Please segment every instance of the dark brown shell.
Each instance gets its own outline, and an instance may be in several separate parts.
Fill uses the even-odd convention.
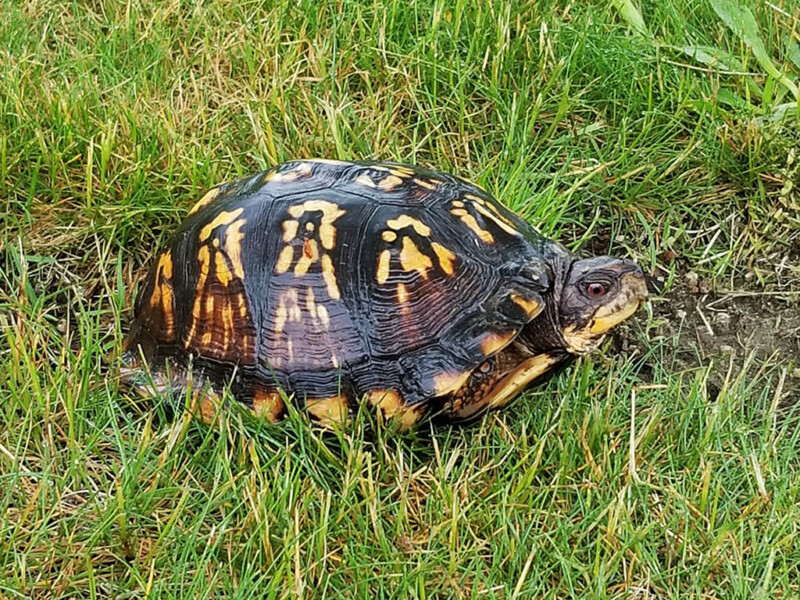
[[[550,262],[568,254],[560,246],[546,239],[478,187],[448,175],[404,165],[297,160],[253,177],[214,188],[195,206],[158,259],[137,302],[134,325],[127,341],[127,361],[138,369],[137,357],[143,353],[151,377],[162,387],[181,388],[189,371],[220,393],[227,384],[237,399],[277,417],[283,408],[276,393],[280,389],[310,406],[325,400],[324,414],[351,407],[366,396],[378,404],[382,393],[395,408],[422,405],[456,391],[475,368],[506,346],[541,309],[550,284]]]

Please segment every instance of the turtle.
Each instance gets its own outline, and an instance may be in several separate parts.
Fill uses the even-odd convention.
[[[122,349],[121,378],[126,387],[145,393],[187,394],[203,421],[213,421],[223,399],[230,396],[270,422],[279,421],[292,405],[326,428],[346,423],[361,406],[406,430],[428,415],[433,423],[471,422],[487,411],[504,407],[531,383],[597,346],[614,326],[630,317],[648,297],[644,271],[632,260],[607,256],[581,258],[543,235],[479,186],[455,176],[417,166],[388,162],[348,162],[319,159],[289,161],[260,174],[214,187],[195,204],[153,264],[135,304],[133,321]]]

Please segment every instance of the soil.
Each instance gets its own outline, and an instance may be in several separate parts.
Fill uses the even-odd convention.
[[[731,361],[741,367],[752,353],[757,359],[789,367],[785,390],[789,398],[800,398],[800,292],[791,292],[746,290],[748,286],[743,285],[741,290],[720,293],[712,291],[692,273],[686,273],[668,293],[651,296],[652,317],[648,327],[647,315],[642,312],[636,320],[620,328],[614,337],[615,349],[628,354],[637,350],[641,356],[645,350],[643,335],[645,328],[650,345],[659,340],[664,340],[672,359],[673,368],[679,370],[715,365],[712,385],[720,385]],[[654,355],[646,361],[641,374],[645,379],[652,368],[647,362],[663,361],[663,355]]]
[[[693,335],[694,340],[692,344],[703,358],[734,352],[753,353],[765,359],[775,355],[793,361],[800,359],[800,309],[788,296],[770,295],[761,295],[757,292],[736,292],[725,294],[705,294],[701,295],[683,294],[679,291],[671,294],[655,306],[654,317],[662,321],[660,328],[666,334],[681,335],[685,338]],[[679,326],[675,332],[675,323]]]

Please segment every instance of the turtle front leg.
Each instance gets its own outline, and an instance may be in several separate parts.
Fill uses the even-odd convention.
[[[487,411],[502,408],[517,396],[523,389],[568,358],[562,353],[545,353],[532,355],[517,343],[512,345],[483,363],[474,371],[462,387],[448,398],[440,417],[448,422],[461,423],[472,421]]]

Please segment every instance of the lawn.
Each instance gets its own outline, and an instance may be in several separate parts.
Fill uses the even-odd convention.
[[[0,598],[48,598],[797,598],[800,594],[800,268],[800,117],[795,96],[800,75],[800,4],[795,0],[739,5],[730,0],[560,1],[310,1],[0,0],[0,548]],[[157,251],[205,189],[293,158],[393,159],[438,168],[478,182],[542,231],[576,251],[630,256],[640,263],[661,290],[641,313],[594,353],[472,427],[432,429],[428,423],[408,435],[382,429],[363,414],[336,436],[321,432],[299,414],[277,425],[265,424],[232,405],[211,428],[159,402],[143,402],[118,391],[114,359],[131,318],[133,299]]]

